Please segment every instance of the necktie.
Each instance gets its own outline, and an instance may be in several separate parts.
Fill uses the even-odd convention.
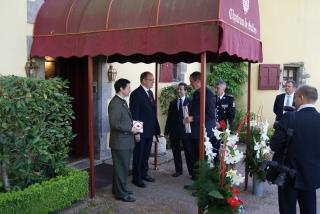
[[[179,98],[179,107],[178,110],[180,119],[181,118],[183,118],[183,107],[182,100],[183,99]]]
[[[150,96],[148,96],[150,101],[152,105],[155,105],[155,102],[152,91],[150,90],[148,90],[148,95]]]
[[[291,99],[291,96],[287,95],[287,97],[286,106],[290,106],[291,102],[290,103]]]

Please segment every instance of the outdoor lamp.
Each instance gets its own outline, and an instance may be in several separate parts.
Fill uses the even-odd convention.
[[[115,81],[117,73],[117,70],[115,68],[114,69],[112,65],[110,65],[107,71],[108,81],[110,82]]]
[[[28,60],[25,65],[25,69],[27,76],[28,77],[32,78],[36,78],[37,76],[37,72],[39,67],[38,66],[35,59],[33,57],[32,59],[28,59]]]

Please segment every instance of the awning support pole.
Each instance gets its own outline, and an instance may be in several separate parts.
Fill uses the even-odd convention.
[[[95,197],[95,185],[94,166],[94,145],[93,126],[93,59],[92,57],[88,57],[88,71],[87,76],[88,82],[87,84],[88,86],[87,90],[88,94],[87,93],[88,99],[88,135],[89,149],[90,169],[90,197],[93,198]]]
[[[247,120],[246,137],[246,148],[250,142],[250,123],[251,115],[250,117],[251,107],[250,109],[251,103],[251,64],[249,61],[248,66],[248,83],[247,106]],[[248,184],[248,178],[249,172],[247,164],[246,163],[245,172],[245,185],[244,190],[247,190]]]
[[[206,52],[203,52],[201,55],[201,79],[200,98],[200,130],[199,135],[200,133],[199,142],[199,161],[204,160],[204,139],[205,119],[205,109],[206,85]],[[198,208],[198,213],[201,214],[203,213],[203,209],[202,208]]]
[[[158,110],[157,112],[158,107],[157,109],[158,97],[158,91],[159,75],[159,64],[157,63],[155,63],[155,97],[156,113],[157,116]],[[158,147],[158,138],[156,135],[156,141],[154,147],[154,169],[157,170],[157,157],[158,153],[157,155]]]
[[[200,98],[200,136],[199,141],[200,139],[199,146],[199,160],[204,160],[204,138],[205,120],[205,109],[206,85],[206,52],[203,52],[201,55],[201,79]]]

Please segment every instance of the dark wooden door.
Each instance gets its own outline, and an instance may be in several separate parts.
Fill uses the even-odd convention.
[[[72,57],[70,58],[59,58],[58,61],[59,64],[57,73],[64,79],[68,80],[70,82],[69,85],[70,87],[68,91],[70,95],[74,98],[72,102],[73,107],[75,114],[75,119],[72,125],[73,133],[77,135],[71,143],[71,148],[70,155],[80,157],[85,157],[89,156],[88,135],[88,111],[87,80],[87,57],[81,58]]]

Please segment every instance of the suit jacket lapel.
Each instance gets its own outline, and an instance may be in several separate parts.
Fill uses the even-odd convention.
[[[132,121],[132,116],[129,108],[127,102],[123,99],[119,98],[121,97],[116,96],[119,100],[121,104],[128,113]]]

